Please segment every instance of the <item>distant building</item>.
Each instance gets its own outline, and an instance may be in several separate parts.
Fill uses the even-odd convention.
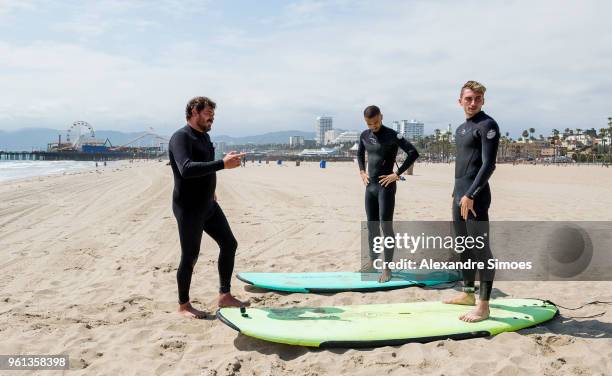
[[[305,145],[304,144],[304,137],[302,136],[290,136],[289,139],[289,145],[292,149],[293,148]]]
[[[452,143],[453,141],[454,143],[455,139],[454,133],[453,133],[451,124],[449,124],[446,132],[448,136],[448,141]]]
[[[108,150],[108,148],[106,145],[106,141],[101,139],[89,138],[83,135],[81,135],[75,145],[78,146],[77,149],[83,152],[89,153],[104,152]]]
[[[551,157],[555,156],[555,149],[553,148],[544,148],[540,150],[540,156],[543,157]]]
[[[316,118],[315,129],[315,141],[319,144],[324,144],[325,140],[325,132],[333,129],[333,118],[329,116],[320,116]]]
[[[223,157],[223,156],[228,150],[229,149],[227,143],[225,142],[217,142],[214,144],[215,148],[215,159],[219,159]]]
[[[399,133],[400,133],[401,126],[400,125],[400,121],[393,121],[392,124],[392,129],[393,129]]]
[[[578,145],[591,146],[593,145],[593,137],[589,136],[590,135],[582,134],[578,135],[574,134],[575,135],[570,135],[565,138],[564,141],[570,144]]]
[[[593,143],[595,145],[599,145],[610,146],[611,144],[612,139],[612,135],[608,135],[605,137],[594,138]]]
[[[393,122],[393,127],[399,134],[403,135],[406,139],[411,140],[416,140],[421,139],[424,135],[424,123],[413,120],[410,121],[406,120],[402,120]]]
[[[360,133],[358,132],[351,131],[347,131],[339,134],[333,141],[334,144],[352,143],[357,142],[359,141]]]
[[[338,130],[337,130],[332,129],[325,132],[323,144],[326,145],[334,143],[335,139],[342,133]]]
[[[228,150],[227,143],[225,142],[218,142],[217,141],[216,146],[217,151],[223,154],[227,152]]]
[[[515,155],[521,157],[526,157],[537,158],[543,156],[548,157],[551,149],[553,149],[549,141],[536,139],[534,140],[525,139],[523,140],[518,140],[512,144],[512,148]],[[549,150],[542,151],[546,149]]]
[[[412,140],[417,140],[423,138],[424,134],[424,123],[420,122],[416,120],[412,120],[409,122],[404,121],[403,126],[404,126],[404,130],[403,134],[407,139]]]
[[[312,148],[316,147],[317,143],[317,141],[316,140],[306,139],[303,142],[303,146],[306,148]]]

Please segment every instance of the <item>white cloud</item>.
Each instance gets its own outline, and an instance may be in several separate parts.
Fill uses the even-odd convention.
[[[34,2],[25,0],[0,0],[0,16],[7,15],[14,11],[34,9]]]
[[[532,125],[539,134],[550,128],[598,127],[610,114],[612,51],[612,34],[605,19],[612,9],[606,2],[579,3],[566,1],[518,2],[380,2],[376,7],[362,3],[298,3],[272,14],[259,28],[234,22],[201,25],[204,33],[157,44],[146,59],[136,54],[110,52],[85,44],[72,44],[58,41],[0,42],[0,86],[0,103],[4,103],[0,127],[10,126],[3,118],[52,120],[68,124],[77,119],[87,120],[99,128],[139,129],[146,123],[160,129],[180,126],[184,103],[193,95],[209,95],[219,102],[216,133],[251,134],[280,129],[311,129],[317,114],[333,114],[338,128],[362,128],[361,110],[372,102],[382,106],[386,120],[417,118],[424,121],[430,130],[461,122],[461,112],[455,103],[460,85],[468,79],[479,79],[488,86],[486,110],[515,135]],[[97,38],[105,36],[106,23],[155,19],[137,16],[127,17],[124,2],[116,2],[123,19],[100,18],[101,31],[91,30]],[[193,9],[191,5],[172,1],[174,15]],[[136,9],[143,4],[131,2]]]

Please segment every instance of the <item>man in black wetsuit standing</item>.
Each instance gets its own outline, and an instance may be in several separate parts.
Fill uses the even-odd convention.
[[[186,107],[186,125],[174,133],[169,143],[169,156],[174,178],[173,205],[173,212],[177,221],[181,248],[181,257],[177,275],[179,302],[179,313],[187,317],[200,318],[205,316],[204,312],[196,309],[190,304],[189,293],[193,270],[199,254],[203,231],[210,235],[220,247],[218,266],[220,285],[218,303],[220,307],[238,307],[246,304],[231,296],[230,285],[237,243],[226,218],[216,199],[216,170],[237,168],[245,154],[229,153],[221,160],[214,160],[214,148],[208,133],[213,125],[216,103],[205,97],[195,97],[189,101]]]
[[[489,318],[489,302],[495,271],[487,268],[487,261],[493,258],[488,239],[489,227],[488,209],[491,203],[491,193],[488,181],[495,168],[496,158],[500,137],[499,127],[495,120],[482,111],[486,87],[475,81],[468,81],[461,89],[459,103],[465,113],[466,121],[458,127],[455,135],[457,153],[455,165],[455,182],[453,194],[452,214],[455,236],[482,236],[485,240],[483,249],[471,248],[461,253],[461,261],[483,262],[486,268],[478,270],[480,282],[479,301],[474,310],[460,317],[461,321],[476,322]],[[464,291],[459,295],[443,302],[450,304],[475,305],[475,269],[463,269]]]
[[[368,128],[360,136],[357,156],[361,178],[366,187],[365,196],[365,206],[368,225],[368,237],[370,253],[370,259],[368,264],[362,267],[361,272],[373,271],[374,260],[378,257],[373,250],[373,244],[374,238],[380,236],[381,227],[384,236],[395,237],[392,225],[395,204],[396,182],[405,171],[415,162],[419,155],[415,147],[400,134],[382,124],[383,115],[377,106],[368,106],[364,111],[364,118]],[[394,168],[399,147],[408,155],[400,167],[394,173]],[[384,268],[378,282],[382,283],[391,279],[391,274],[389,268]],[[384,248],[384,262],[392,261],[394,248]],[[368,156],[367,171],[366,170],[365,159],[366,151]]]

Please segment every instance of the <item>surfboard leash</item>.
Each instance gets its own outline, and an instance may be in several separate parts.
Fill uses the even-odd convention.
[[[581,309],[589,305],[596,305],[600,304],[607,305],[612,305],[612,301],[601,301],[597,300],[588,302],[581,305],[577,307],[566,307],[555,303],[549,300],[543,299],[538,299],[553,305],[557,307],[557,308],[561,308],[565,310],[573,311]],[[594,318],[603,316],[608,311],[604,311],[597,314],[588,316],[563,316],[569,318]]]

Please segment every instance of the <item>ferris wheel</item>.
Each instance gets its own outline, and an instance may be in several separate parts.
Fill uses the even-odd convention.
[[[89,138],[94,139],[95,137],[95,132],[92,126],[88,123],[84,121],[76,121],[67,129],[67,142],[71,143],[75,146],[81,143],[83,139],[89,135]]]

